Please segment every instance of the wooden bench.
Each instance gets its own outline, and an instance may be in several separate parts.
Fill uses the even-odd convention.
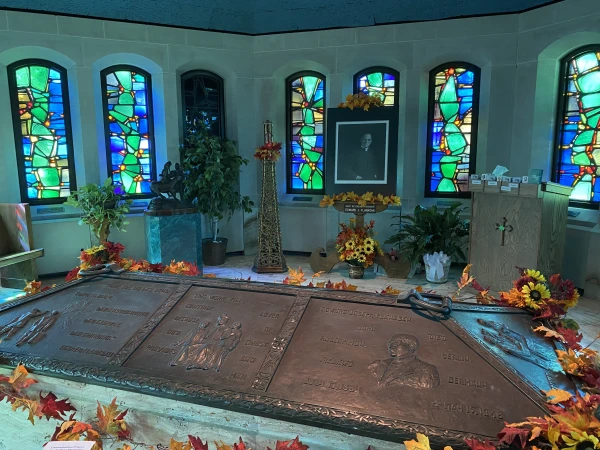
[[[43,256],[44,249],[35,249],[33,241],[33,233],[30,210],[30,206],[26,204],[0,204],[0,285],[5,287],[18,288],[23,288],[27,282],[37,279],[37,268],[35,259]]]

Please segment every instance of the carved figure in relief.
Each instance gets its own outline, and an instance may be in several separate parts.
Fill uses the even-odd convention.
[[[170,364],[172,367],[180,364],[187,364],[194,360],[196,356],[199,352],[207,336],[210,332],[209,328],[210,322],[208,321],[202,321],[195,330],[190,331],[182,340],[173,344],[174,347],[182,346],[181,350]]]
[[[15,345],[20,346],[26,343],[33,345],[40,341],[46,336],[46,332],[55,324],[58,319],[59,312],[55,310],[51,311],[46,311],[41,318],[37,320],[34,324],[21,338]]]
[[[241,339],[241,322],[236,322],[230,327],[226,326],[230,318],[226,315],[222,315],[218,320],[215,329],[206,336],[197,353],[190,359],[186,369],[191,370],[195,369],[220,371],[222,365],[229,353],[235,349]]]
[[[21,315],[10,322],[6,324],[0,328],[0,337],[6,335],[4,339],[9,340],[13,336],[19,332],[28,324],[30,320],[38,317],[44,314],[41,310],[35,308],[30,311]]]
[[[435,388],[439,386],[440,382],[440,378],[436,367],[421,360],[417,357],[416,353],[419,346],[419,341],[415,336],[406,334],[396,334],[389,340],[388,345],[389,359],[375,361],[368,366],[369,371],[378,380],[378,385],[388,387],[402,386],[422,389]]]
[[[512,330],[502,323],[481,319],[477,319],[478,323],[483,326],[481,332],[485,341],[508,354],[530,362],[542,368],[552,370],[558,370],[556,359],[554,352],[550,353],[539,347],[533,342],[529,341],[522,335]]]

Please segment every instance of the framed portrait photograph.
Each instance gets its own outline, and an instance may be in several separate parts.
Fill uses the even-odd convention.
[[[386,107],[379,107],[369,111],[332,108],[328,110],[327,159],[326,171],[327,175],[327,193],[336,193],[352,191],[358,194],[362,194],[368,191],[387,195],[396,193],[397,160],[397,144],[398,116],[396,108]]]

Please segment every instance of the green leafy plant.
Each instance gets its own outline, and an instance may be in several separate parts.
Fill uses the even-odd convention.
[[[81,225],[86,224],[90,226],[92,231],[101,242],[106,242],[109,234],[111,226],[120,231],[125,231],[125,227],[128,223],[125,215],[130,211],[131,200],[126,199],[124,195],[120,193],[120,188],[112,184],[112,180],[109,178],[100,186],[93,184],[87,184],[71,194],[65,204],[81,209],[82,213],[79,223]]]
[[[188,126],[186,141],[181,153],[182,167],[186,174],[184,182],[185,197],[197,205],[201,213],[207,216],[213,227],[213,241],[217,243],[218,222],[226,217],[229,221],[234,212],[240,208],[249,213],[253,204],[248,196],[242,196],[239,191],[239,176],[241,167],[248,164],[248,160],[240,156],[237,151],[236,142],[221,138],[211,133],[204,120],[193,120]]]
[[[438,211],[437,205],[427,208],[418,205],[415,209],[413,215],[395,216],[402,220],[399,231],[385,242],[397,246],[402,254],[414,264],[421,262],[424,255],[436,252],[443,252],[451,257],[457,256],[466,259],[462,249],[469,233],[469,221],[460,219],[460,215],[466,208],[460,203],[454,203],[443,211]]]

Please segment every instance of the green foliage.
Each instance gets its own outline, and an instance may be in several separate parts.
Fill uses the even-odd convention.
[[[463,259],[466,259],[462,248],[469,233],[469,221],[460,219],[459,215],[466,209],[461,203],[455,203],[440,213],[435,205],[429,208],[417,206],[413,215],[396,216],[406,222],[400,224],[399,231],[385,242],[397,246],[402,254],[413,263],[421,262],[423,255],[442,251],[451,257],[457,256]]]
[[[202,120],[196,120],[188,128],[186,142],[182,149],[181,156],[182,167],[186,174],[184,185],[186,198],[196,203],[201,213],[207,216],[211,222],[225,218],[229,219],[238,208],[250,213],[253,203],[247,195],[242,197],[238,189],[240,168],[248,164],[248,160],[238,155],[236,142],[213,135]]]
[[[127,200],[112,183],[112,179],[108,178],[101,187],[94,184],[87,184],[71,194],[65,204],[81,209],[82,215],[79,224],[87,224],[92,228],[92,232],[101,239],[101,230],[103,226],[107,229],[111,226],[121,231],[125,231],[125,226],[129,223],[125,219],[125,214],[130,211],[131,200]]]

